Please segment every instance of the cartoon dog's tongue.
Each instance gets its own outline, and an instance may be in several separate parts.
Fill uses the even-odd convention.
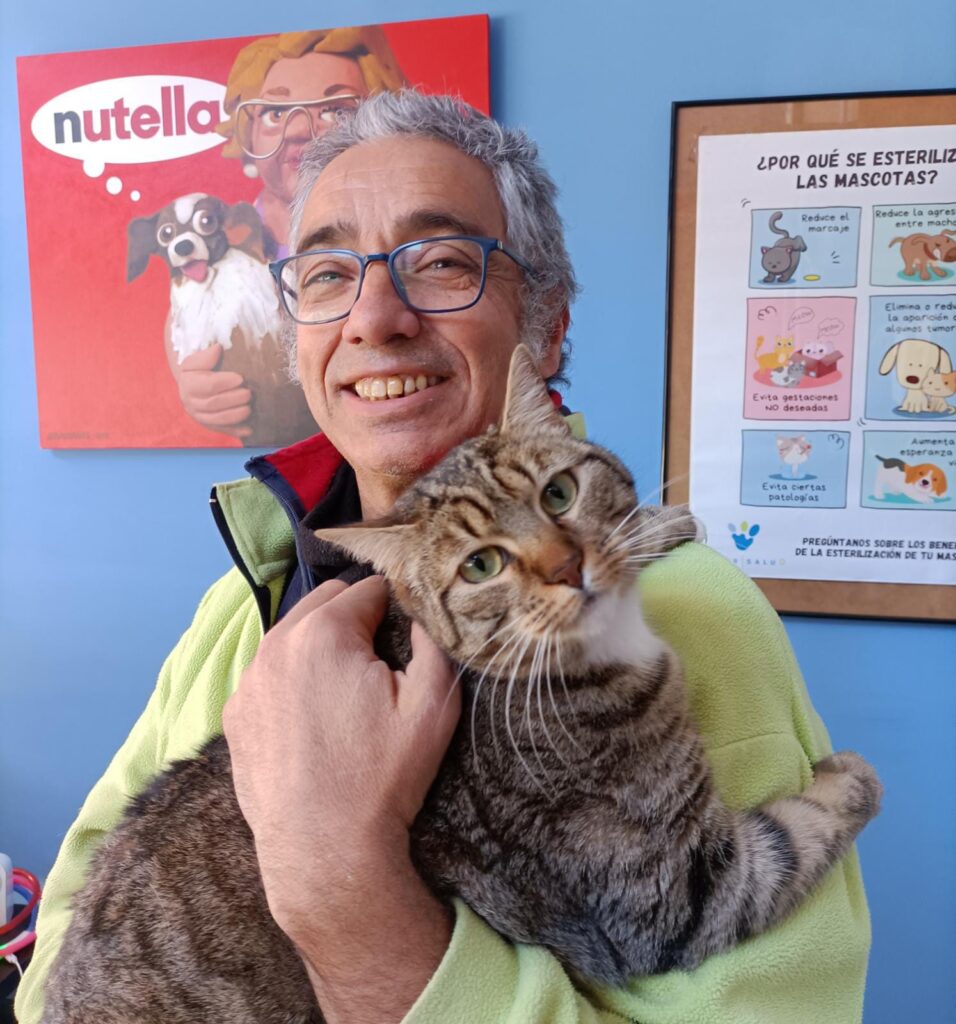
[[[205,280],[208,272],[208,262],[203,260],[195,260],[186,263],[181,268],[182,272],[194,281],[201,282]]]

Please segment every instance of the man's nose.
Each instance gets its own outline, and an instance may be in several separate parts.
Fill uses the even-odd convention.
[[[420,329],[420,316],[407,306],[395,288],[385,261],[373,261],[367,265],[360,292],[345,322],[342,335],[344,340],[358,343],[383,344],[395,339],[416,337]]]

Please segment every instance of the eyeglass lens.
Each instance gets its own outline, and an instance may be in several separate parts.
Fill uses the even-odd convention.
[[[393,279],[409,304],[423,312],[452,311],[469,306],[477,300],[481,290],[485,256],[483,247],[474,241],[463,239],[426,240],[400,250],[393,259]],[[362,273],[362,263],[358,257],[342,252],[305,253],[285,263],[282,272],[282,291],[290,313],[299,322],[314,323],[345,317],[358,298]]]
[[[256,159],[265,159],[275,154],[285,141],[286,135],[295,124],[295,130],[301,133],[308,132],[311,138],[315,138],[333,127],[341,115],[354,112],[360,101],[359,97],[344,96],[340,98],[334,97],[328,100],[304,101],[294,104],[270,104],[266,102],[248,102],[241,105],[237,111],[237,133],[241,144],[246,153]]]

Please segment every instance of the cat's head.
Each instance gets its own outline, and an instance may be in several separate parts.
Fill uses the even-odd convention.
[[[425,626],[433,638],[454,659],[481,669],[508,645],[516,652],[537,650],[537,642],[556,637],[567,654],[595,635],[631,589],[642,562],[696,534],[696,523],[688,513],[634,514],[637,503],[633,480],[621,461],[601,447],[575,438],[552,402],[527,349],[520,345],[512,358],[505,407],[500,424],[458,446],[402,495],[386,520],[317,531],[317,537],[341,547],[385,575],[404,610]]]

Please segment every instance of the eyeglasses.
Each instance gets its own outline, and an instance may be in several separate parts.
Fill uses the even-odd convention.
[[[333,127],[339,118],[354,112],[364,98],[354,94],[340,94],[331,97],[313,100],[271,101],[260,99],[244,100],[236,109],[236,136],[243,153],[256,160],[267,159],[278,152],[284,144],[288,126],[296,116],[304,117],[313,139]]]
[[[347,317],[359,297],[368,265],[375,262],[385,262],[396,293],[411,310],[426,313],[444,313],[464,310],[476,304],[482,296],[486,282],[489,253],[497,251],[507,256],[529,275],[536,275],[532,268],[497,239],[471,236],[439,236],[404,243],[387,253],[360,254],[348,249],[324,249],[308,251],[271,263],[269,267],[289,315],[298,323],[312,325],[332,322]]]

